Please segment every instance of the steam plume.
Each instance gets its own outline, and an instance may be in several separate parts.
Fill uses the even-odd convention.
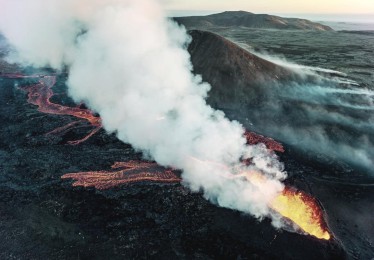
[[[252,95],[256,98],[255,106],[248,104],[244,112],[254,130],[276,138],[286,144],[293,145],[307,154],[311,154],[315,158],[323,158],[323,162],[333,162],[336,166],[337,161],[343,162],[360,171],[372,175],[374,164],[374,117],[372,112],[374,108],[374,91],[369,87],[350,79],[345,73],[334,70],[300,65],[288,61],[283,57],[279,57],[262,52],[258,53],[249,44],[238,42],[239,45],[260,57],[274,63],[291,69],[304,80],[293,82],[266,84]],[[266,96],[265,100],[261,100],[261,105],[258,105],[260,96]]]
[[[245,145],[244,128],[237,122],[229,121],[222,112],[216,111],[206,104],[205,100],[210,86],[202,82],[200,77],[192,75],[189,56],[184,48],[189,40],[185,30],[166,20],[161,6],[155,0],[48,0],[0,0],[1,7],[0,22],[0,29],[17,51],[9,57],[12,61],[35,66],[50,66],[56,69],[60,69],[66,66],[69,70],[68,86],[70,95],[77,101],[83,101],[91,108],[101,115],[105,129],[110,132],[116,132],[119,139],[132,144],[134,148],[142,151],[163,166],[170,166],[183,170],[184,183],[194,191],[203,191],[206,198],[221,206],[249,213],[259,218],[270,215],[268,204],[283,188],[281,181],[286,177],[281,163],[261,145],[249,147]],[[256,186],[242,179],[227,178],[235,171],[256,170],[267,176],[266,181]],[[253,164],[246,169],[240,164],[240,158],[252,158]]]
[[[301,75],[316,75],[316,81],[308,83],[293,83],[274,89],[265,110],[259,111],[253,111],[253,122],[257,122],[258,131],[269,134],[288,144],[295,144],[303,150],[311,151],[317,154],[324,154],[332,158],[338,159],[371,174],[374,165],[373,140],[373,126],[374,118],[372,112],[374,108],[373,98],[374,92],[352,80],[348,79],[344,73],[337,71],[288,63],[290,62],[264,54],[263,57],[275,63],[294,69]],[[272,123],[266,124],[262,123],[271,121],[266,118],[279,118],[282,122],[282,127],[276,126]],[[337,75],[329,78],[320,77],[317,73]]]

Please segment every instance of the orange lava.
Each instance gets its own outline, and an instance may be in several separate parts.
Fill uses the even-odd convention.
[[[7,78],[39,78],[38,83],[30,86],[22,87],[22,89],[28,92],[28,103],[38,106],[38,111],[48,114],[62,115],[66,115],[73,116],[82,120],[75,121],[51,131],[46,135],[57,134],[62,133],[82,126],[76,126],[85,122],[88,122],[94,128],[90,133],[83,138],[79,140],[72,141],[68,141],[68,144],[77,145],[87,140],[92,136],[98,132],[102,128],[101,121],[101,117],[95,116],[92,111],[87,109],[83,109],[79,107],[69,107],[58,104],[52,103],[50,100],[54,94],[52,88],[56,83],[56,76],[32,75],[27,76],[20,74],[0,74],[0,77]]]
[[[327,230],[327,226],[324,220],[322,209],[314,198],[303,192],[289,187],[285,187],[281,194],[278,195],[274,200],[269,203],[269,207],[278,213],[283,217],[289,219],[298,226],[305,232],[320,239],[330,240],[331,236]],[[235,176],[236,178],[245,177],[248,181],[257,186],[263,185],[266,181],[266,176],[256,171],[250,171],[248,172],[244,172]]]
[[[88,135],[83,138],[79,140],[73,141],[69,141],[68,144],[75,145],[79,144],[89,139],[93,135],[99,131],[102,127],[101,122],[101,118],[97,116],[90,110],[77,107],[69,107],[58,104],[53,103],[49,100],[54,94],[52,88],[56,82],[56,76],[42,76],[37,84],[21,88],[28,92],[28,102],[34,105],[38,106],[38,111],[49,114],[62,115],[68,115],[88,121],[91,126],[95,127]],[[51,134],[55,134],[73,129],[75,125],[79,124],[84,122],[81,120],[70,123],[66,126],[60,127],[48,133],[47,135]]]
[[[271,138],[260,135],[253,132],[246,131],[245,134],[244,134],[247,140],[247,143],[251,145],[255,145],[259,143],[262,143],[270,150],[278,152],[284,152],[284,148],[282,145]]]
[[[300,227],[305,232],[320,239],[329,240],[331,237],[327,230],[322,211],[315,199],[305,193],[291,189],[286,187],[280,195],[279,195],[271,202],[270,207],[284,217],[289,219]]]
[[[39,83],[35,85],[24,87],[22,89],[28,92],[28,102],[38,106],[38,111],[49,114],[64,115],[70,115],[79,118],[87,120],[90,124],[97,127],[101,127],[101,119],[93,114],[93,112],[87,109],[83,109],[76,107],[69,107],[53,103],[51,103],[50,99],[54,94],[51,88],[55,85],[56,81],[56,76],[47,76],[40,78]]]
[[[63,179],[72,179],[75,181],[72,186],[94,187],[99,190],[103,190],[130,183],[145,181],[164,183],[177,183],[181,181],[181,179],[176,172],[170,169],[166,169],[156,164],[156,163],[140,161],[130,161],[128,162],[116,162],[112,167],[113,171],[101,171],[83,172],[66,174],[61,177]]]

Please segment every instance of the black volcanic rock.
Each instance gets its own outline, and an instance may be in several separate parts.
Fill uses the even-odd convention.
[[[303,30],[324,31],[332,31],[333,29],[327,26],[304,19],[292,18],[286,18],[265,14],[255,14],[243,11],[229,11],[221,13],[205,16],[177,17],[174,20],[190,29],[217,27],[245,27],[252,28],[275,29]]]

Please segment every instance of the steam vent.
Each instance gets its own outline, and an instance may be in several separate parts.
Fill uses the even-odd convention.
[[[372,18],[362,14],[374,9],[374,3],[330,4],[334,15],[318,15],[319,1],[307,8],[319,22],[308,20],[302,15],[293,18],[264,14],[258,3],[252,1],[245,6],[237,0],[230,8],[251,9],[262,14],[245,11],[226,11],[204,15],[199,10],[217,10],[225,6],[216,2],[136,0],[84,0],[24,1],[0,0],[0,189],[0,259],[335,259],[374,259],[373,185],[374,147],[374,38]],[[303,14],[307,3],[269,0],[267,12],[284,13],[288,10]],[[350,23],[358,17],[348,12],[359,13],[360,22]]]

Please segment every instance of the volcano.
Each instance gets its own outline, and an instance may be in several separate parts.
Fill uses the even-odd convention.
[[[3,139],[2,146],[11,148],[3,164],[7,173],[4,177],[9,180],[12,186],[2,186],[4,210],[0,224],[5,235],[17,225],[20,231],[14,238],[8,237],[5,241],[2,253],[5,257],[11,252],[21,256],[47,256],[57,254],[61,257],[74,256],[77,252],[86,256],[106,254],[106,246],[115,246],[121,253],[131,257],[142,256],[150,256],[148,251],[142,252],[138,250],[143,247],[144,239],[137,239],[131,243],[132,238],[127,236],[122,232],[135,232],[136,236],[147,233],[147,243],[158,237],[160,227],[168,233],[181,230],[169,238],[158,240],[154,247],[154,254],[159,257],[168,257],[176,254],[174,250],[187,250],[185,254],[192,257],[200,257],[194,251],[200,247],[204,256],[218,257],[222,255],[229,257],[239,254],[270,256],[274,253],[265,248],[277,247],[290,242],[299,243],[303,251],[291,250],[291,254],[303,254],[308,249],[316,255],[344,256],[337,241],[333,239],[324,242],[308,236],[303,242],[296,233],[279,233],[264,222],[259,223],[237,213],[213,207],[197,194],[191,194],[179,184],[180,179],[178,172],[160,167],[153,163],[139,160],[137,153],[101,131],[78,142],[69,143],[72,136],[76,139],[76,133],[70,129],[77,118],[83,118],[94,127],[100,122],[90,111],[74,106],[61,105],[51,100],[54,96],[52,87],[62,94],[57,76],[25,76],[17,75],[2,75],[4,86],[2,96],[13,103],[3,108],[9,112],[14,111],[16,118],[10,112],[5,122],[22,133],[24,128],[31,132],[16,141],[11,138]],[[254,144],[262,142],[270,149],[280,152],[284,151],[283,146],[272,139],[256,134],[247,132],[246,136],[249,143]],[[264,228],[266,235],[265,242],[249,230],[238,240],[233,239],[239,232],[233,222],[222,221],[229,216],[252,230]],[[38,241],[48,240],[52,237],[56,240],[43,242],[38,251],[27,251],[29,247],[15,248],[12,246],[20,244],[24,245],[33,244],[30,239]],[[71,173],[71,165],[84,165],[94,170]],[[56,143],[44,133],[59,134],[65,141]],[[281,211],[288,202],[283,202],[283,197],[279,197],[279,201],[275,202],[274,209]],[[104,170],[106,164],[114,160],[123,160],[114,164],[111,171]],[[120,249],[120,241],[125,240],[134,249]],[[63,183],[55,184],[58,171],[65,173],[62,179]],[[228,247],[229,251],[216,254],[216,246]],[[105,193],[100,194],[92,193],[89,187],[93,187]],[[60,93],[59,101],[65,103],[70,101]],[[79,244],[83,237],[90,239],[88,244]],[[193,240],[185,240],[185,235],[195,234]],[[14,79],[21,87],[14,92]],[[73,187],[65,180],[71,178],[75,180]],[[60,130],[64,128],[72,134],[54,130],[50,132],[53,128]],[[61,248],[73,244],[73,248],[68,251]],[[235,229],[231,231],[225,229],[226,223]],[[67,126],[57,128],[53,121]],[[22,191],[13,190],[17,186],[23,186]],[[163,251],[172,244],[173,251]],[[23,179],[23,184],[12,178]],[[144,210],[144,219],[138,210]],[[100,233],[107,239],[103,243]],[[19,175],[12,171],[12,167],[17,172],[23,172]],[[120,207],[121,200],[128,201]],[[181,213],[184,219],[180,223]],[[165,207],[173,210],[164,211]],[[205,221],[196,222],[197,218]],[[185,242],[178,242],[182,237]],[[66,124],[69,117],[71,122]],[[28,217],[24,220],[25,212]],[[32,234],[30,237],[23,234]],[[240,251],[231,251],[235,248]]]
[[[81,104],[74,104],[66,94],[65,75],[40,71],[35,74],[25,70],[23,74],[1,75],[0,101],[2,127],[0,131],[1,176],[0,197],[0,233],[4,240],[0,247],[0,258],[96,258],[100,259],[145,258],[220,259],[224,258],[249,259],[343,259],[361,252],[365,256],[370,256],[370,238],[353,236],[355,231],[372,225],[364,219],[365,225],[353,221],[354,217],[347,214],[355,206],[359,212],[372,192],[371,186],[353,186],[349,183],[337,183],[326,175],[331,169],[305,164],[291,148],[263,135],[247,132],[247,142],[253,144],[264,143],[268,149],[275,151],[286,164],[291,176],[285,184],[297,190],[286,190],[296,201],[305,200],[318,209],[318,217],[326,219],[327,228],[331,234],[331,239],[327,240],[304,234],[273,229],[268,220],[262,222],[236,211],[216,207],[205,200],[200,193],[192,193],[180,184],[180,173],[171,169],[165,169],[152,162],[147,162],[130,145],[121,143],[115,136],[102,131],[100,118]],[[291,70],[257,57],[218,35],[200,31],[191,31],[193,39],[189,49],[196,72],[213,85],[208,101],[214,106],[234,111],[248,102],[236,103],[243,97],[252,103],[262,99],[254,94],[273,83],[298,79]],[[286,203],[281,195],[273,210],[282,211]],[[73,187],[67,179],[74,179]],[[9,72],[8,66],[2,70]]]

